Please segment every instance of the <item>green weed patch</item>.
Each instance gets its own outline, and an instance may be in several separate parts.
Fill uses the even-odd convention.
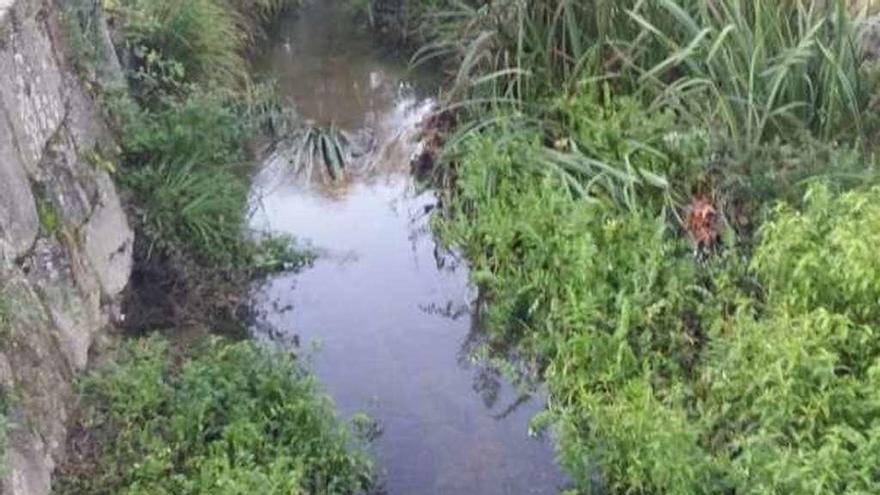
[[[81,381],[80,390],[87,405],[80,422],[89,432],[93,458],[83,458],[69,470],[75,475],[60,478],[57,494],[124,493],[223,494],[253,493],[287,495],[292,493],[351,494],[366,488],[372,480],[372,468],[363,443],[336,417],[331,401],[318,386],[314,378],[289,356],[275,353],[251,343],[232,344],[217,340],[202,344],[184,356],[176,355],[161,338],[148,338],[128,343],[119,362]]]
[[[437,222],[444,238],[462,247],[473,264],[473,277],[490,301],[489,325],[496,340],[516,343],[527,359],[538,359],[551,392],[549,411],[539,421],[555,425],[562,465],[586,488],[598,480],[613,493],[870,493],[880,489],[876,475],[878,417],[876,385],[880,346],[876,346],[878,279],[876,257],[870,255],[880,215],[877,189],[837,196],[824,187],[809,188],[805,211],[781,205],[761,230],[751,266],[744,265],[735,248],[701,265],[691,257],[689,247],[656,207],[624,208],[602,201],[602,195],[585,198],[571,191],[565,178],[547,168],[531,166],[544,147],[540,137],[523,133],[514,137],[489,134],[469,141],[459,163],[456,196],[448,217]]]

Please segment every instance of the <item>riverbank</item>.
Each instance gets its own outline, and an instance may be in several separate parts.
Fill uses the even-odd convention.
[[[437,175],[452,185],[434,225],[450,245],[461,248],[473,266],[473,279],[487,295],[491,333],[498,343],[515,343],[517,363],[531,363],[550,388],[549,409],[538,421],[556,429],[560,462],[585,492],[596,489],[612,493],[852,493],[877,491],[876,371],[880,350],[872,336],[880,324],[871,309],[880,295],[880,272],[869,247],[877,243],[877,106],[876,64],[870,57],[870,20],[842,6],[814,3],[809,11],[785,2],[668,2],[661,5],[621,2],[549,0],[541,2],[489,2],[480,9],[462,5],[428,18],[438,22],[420,59],[440,54],[458,61],[448,102],[461,126],[446,137]]]
[[[77,385],[77,407],[67,444],[69,456],[54,475],[58,493],[240,493],[247,490],[262,493],[354,493],[367,489],[372,481],[371,462],[351,425],[335,416],[332,404],[299,360],[247,342],[233,342],[245,336],[243,318],[247,289],[254,278],[278,270],[293,270],[308,259],[289,239],[248,231],[248,191],[256,157],[248,147],[255,138],[296,123],[277,105],[271,86],[257,84],[251,77],[246,58],[263,37],[263,28],[298,2],[201,0],[190,2],[126,0],[109,5],[87,0],[65,3],[60,13],[74,66],[99,101],[119,145],[96,152],[91,161],[114,177],[125,195],[129,218],[135,230],[132,275],[118,322],[126,329],[120,339],[104,343],[94,371]],[[122,64],[122,77],[115,86],[105,85],[95,61],[96,46],[93,13],[106,14],[114,28],[110,34]]]

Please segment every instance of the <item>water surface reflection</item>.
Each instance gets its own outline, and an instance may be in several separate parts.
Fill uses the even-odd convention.
[[[345,415],[364,410],[380,421],[383,433],[375,445],[388,492],[395,495],[470,494],[556,494],[562,479],[553,461],[552,447],[528,436],[529,419],[542,408],[542,397],[530,398],[509,385],[495,369],[472,358],[479,339],[478,319],[471,310],[476,294],[469,285],[466,264],[442,257],[427,223],[436,198],[430,191],[418,191],[408,173],[408,159],[413,150],[412,129],[430,105],[404,84],[405,71],[381,57],[365,36],[346,23],[331,2],[317,2],[303,14],[284,23],[277,47],[268,56],[264,71],[278,76],[283,92],[306,118],[334,122],[351,133],[368,128],[377,135],[376,167],[336,188],[302,184],[281,159],[270,160],[254,183],[255,228],[292,234],[311,243],[320,255],[312,267],[300,273],[276,275],[256,290],[255,301],[261,320],[254,330],[257,335],[296,348],[320,341],[320,350],[312,357],[314,369]]]

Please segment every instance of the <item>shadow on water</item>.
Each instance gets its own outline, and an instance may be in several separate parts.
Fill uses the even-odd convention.
[[[254,183],[253,198],[257,213],[252,223],[258,229],[291,234],[307,242],[320,254],[312,266],[302,272],[276,275],[255,288],[253,299],[259,319],[252,329],[255,336],[298,350],[319,342],[319,351],[309,356],[315,371],[345,416],[364,411],[380,422],[383,433],[374,444],[385,488],[390,495],[473,494],[556,494],[564,481],[555,464],[551,445],[529,435],[529,420],[543,408],[544,396],[533,387],[513,386],[481,351],[485,346],[475,290],[468,283],[467,264],[439,248],[428,223],[437,200],[433,192],[417,189],[408,171],[416,124],[429,113],[432,104],[405,81],[411,80],[403,64],[390,60],[340,13],[334,2],[317,2],[282,23],[277,43],[260,64],[263,74],[278,79],[281,92],[304,118],[333,123],[350,134],[367,130],[376,136],[375,167],[334,186],[303,183],[284,159],[268,159]]]

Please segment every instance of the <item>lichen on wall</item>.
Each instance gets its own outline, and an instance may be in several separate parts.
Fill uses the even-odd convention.
[[[0,300],[4,309],[0,334],[0,392],[6,404],[7,446],[0,493],[12,495],[39,495],[49,493],[52,471],[63,456],[72,379],[86,367],[95,339],[112,324],[117,298],[126,285],[131,269],[133,236],[110,174],[88,158],[116,148],[98,108],[73,68],[60,24],[58,5],[49,0],[0,0]],[[103,66],[119,68],[115,59]],[[102,22],[103,40],[110,40]]]

